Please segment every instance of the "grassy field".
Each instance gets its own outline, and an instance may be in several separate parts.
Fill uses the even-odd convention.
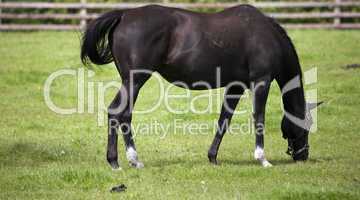
[[[280,125],[281,115],[279,91],[275,83],[272,87],[266,116],[267,133],[265,137],[265,147],[268,158],[275,166],[264,170],[253,158],[254,136],[250,134],[229,134],[225,136],[218,156],[221,165],[215,167],[209,164],[207,158],[207,151],[213,137],[214,130],[209,130],[204,134],[191,135],[168,132],[166,137],[161,137],[162,132],[154,132],[149,135],[137,133],[136,142],[139,155],[145,165],[144,169],[138,170],[130,168],[126,162],[122,139],[118,140],[122,171],[112,171],[105,160],[107,135],[105,126],[98,126],[96,113],[60,115],[53,112],[44,104],[43,89],[44,82],[51,73],[59,69],[76,69],[82,66],[79,60],[79,33],[67,32],[0,33],[0,199],[184,199],[360,199],[360,126],[358,122],[360,118],[360,69],[345,69],[341,66],[360,62],[360,31],[308,31],[290,31],[290,35],[296,45],[304,71],[313,67],[318,67],[318,83],[308,88],[318,88],[319,99],[324,100],[325,104],[318,109],[318,131],[310,135],[310,160],[305,163],[293,163],[285,153],[286,141],[281,138]],[[135,114],[133,124],[147,124],[155,120],[163,124],[171,124],[175,118],[180,119],[182,124],[191,123],[213,123],[218,117],[217,112],[198,115],[192,114],[175,115],[167,112],[162,105],[157,111],[150,114]],[[75,78],[68,77],[56,80],[52,88],[52,97],[55,103],[64,107],[75,107],[77,102]],[[140,110],[155,102],[158,90],[153,78],[142,89],[136,109]],[[88,79],[95,82],[118,80],[118,74],[113,66],[94,67],[95,76]],[[113,194],[109,192],[110,188],[123,182],[128,188],[126,192]],[[233,124],[247,123],[247,116],[234,116]],[[106,93],[106,103],[110,102],[115,93],[114,88]],[[245,99],[240,102],[239,109],[250,108],[250,103]],[[186,101],[176,101],[177,106],[186,106]],[[192,92],[192,96],[200,95],[205,92]],[[175,93],[183,93],[183,89],[175,89]]]

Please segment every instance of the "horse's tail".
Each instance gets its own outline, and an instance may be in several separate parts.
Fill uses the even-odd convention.
[[[106,13],[91,22],[87,27],[83,35],[81,49],[81,60],[85,65],[89,64],[89,60],[90,61],[95,64],[100,65],[107,64],[113,61],[113,57],[111,52],[112,34],[114,28],[120,21],[124,11],[122,10],[115,10]]]

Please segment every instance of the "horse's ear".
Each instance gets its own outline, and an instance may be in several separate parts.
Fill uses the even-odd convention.
[[[315,108],[323,103],[323,101],[319,101],[321,102],[313,103],[307,103],[307,107],[310,111],[311,110]]]

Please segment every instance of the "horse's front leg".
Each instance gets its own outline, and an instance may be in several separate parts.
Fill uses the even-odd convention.
[[[231,119],[242,94],[243,94],[244,90],[244,89],[239,86],[240,87],[234,87],[226,88],[224,97],[224,101],[222,107],[220,116],[218,122],[218,127],[215,136],[211,145],[208,152],[208,157],[209,161],[213,164],[217,164],[217,155],[220,144],[225,133],[227,129],[230,124]]]
[[[254,84],[252,88],[253,92],[253,98],[254,96],[253,103],[253,114],[255,126],[255,148],[254,155],[255,159],[259,161],[264,167],[272,167],[271,163],[267,161],[265,157],[264,146],[265,122],[265,111],[266,103],[270,87],[271,82],[271,78],[266,76],[261,78],[257,79],[253,82]]]
[[[132,115],[132,111],[140,89],[145,82],[149,77],[145,75],[143,76],[137,76],[135,73],[134,79],[130,81],[128,80],[123,80],[123,84],[120,90],[109,107],[108,121],[109,125],[108,147],[107,150],[107,159],[109,163],[113,169],[118,169],[119,165],[117,160],[118,156],[117,147],[117,130],[120,126],[122,132],[126,150],[126,156],[129,162],[130,166],[138,168],[142,168],[143,164],[138,159],[132,132],[131,123]]]

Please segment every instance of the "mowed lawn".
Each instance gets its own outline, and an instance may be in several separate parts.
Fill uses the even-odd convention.
[[[273,83],[267,108],[265,146],[267,157],[274,167],[265,169],[253,160],[254,135],[233,133],[225,136],[218,155],[219,166],[209,165],[207,158],[207,151],[214,135],[214,128],[198,134],[189,134],[172,131],[155,130],[146,135],[138,131],[135,139],[140,159],[144,162],[145,168],[138,170],[129,167],[126,161],[122,138],[119,138],[119,154],[123,171],[112,171],[105,160],[107,136],[107,126],[98,126],[97,105],[94,112],[89,113],[86,102],[83,114],[62,115],[54,113],[46,106],[43,95],[44,84],[49,75],[59,69],[75,69],[83,67],[79,60],[79,32],[56,32],[0,33],[0,199],[177,199],[360,199],[360,69],[343,69],[344,65],[360,63],[360,31],[293,30],[289,33],[295,44],[304,71],[317,66],[318,74],[318,82],[305,88],[318,90],[318,98],[326,102],[318,109],[318,132],[310,134],[310,159],[304,163],[294,163],[285,152],[288,143],[281,138],[280,123],[281,119],[280,94],[277,84]],[[175,119],[179,119],[182,125],[193,123],[206,123],[211,124],[218,119],[218,105],[211,105],[216,108],[213,113],[197,114],[190,113],[176,115],[167,111],[163,104],[155,111],[148,114],[134,114],[133,125],[158,122],[164,125],[173,124]],[[76,81],[74,77],[68,76],[57,79],[52,86],[51,97],[57,105],[68,108],[77,106]],[[155,103],[160,91],[154,79],[151,79],[143,88],[136,106],[136,110],[144,109]],[[85,79],[94,83],[95,91],[99,82],[106,83],[112,80],[119,80],[117,72],[113,65],[92,68],[96,75]],[[249,115],[236,115],[231,123],[236,124],[248,123]],[[111,187],[124,183],[128,189],[122,193],[109,193]],[[249,97],[245,97],[240,103],[237,109],[249,111],[250,105]],[[171,104],[183,108],[189,105],[186,100],[171,101]],[[110,102],[115,93],[114,88],[106,92],[106,105]],[[203,109],[205,100],[201,99],[195,104]],[[205,92],[191,92],[193,97],[207,93]],[[184,93],[183,89],[175,88],[174,93]]]

